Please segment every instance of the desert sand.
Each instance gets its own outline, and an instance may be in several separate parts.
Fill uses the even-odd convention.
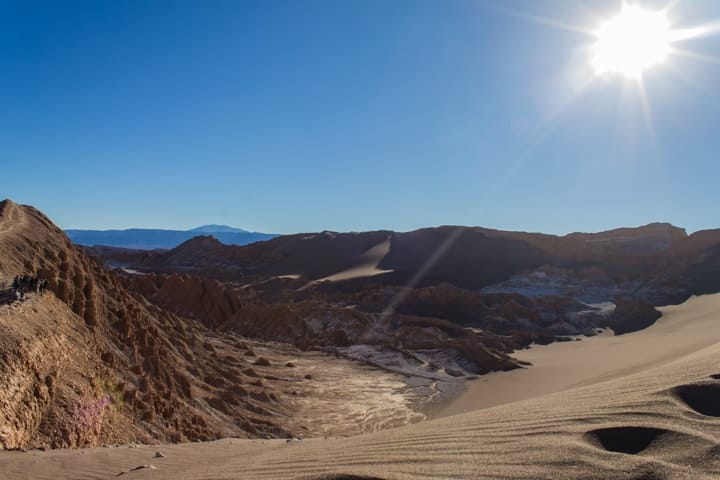
[[[320,479],[337,478],[424,479],[430,478],[577,479],[708,479],[720,476],[720,321],[720,294],[692,298],[683,305],[665,308],[663,318],[650,329],[621,337],[603,337],[527,350],[522,356],[536,364],[526,370],[489,376],[476,383],[453,408],[458,410],[481,409],[403,427],[345,438],[294,440],[247,440],[227,439],[211,443],[0,453],[0,469],[5,479],[109,478],[122,474],[122,478],[185,479]],[[494,400],[486,400],[487,392],[492,392]],[[154,458],[158,449],[165,457]]]
[[[464,393],[450,402],[436,413],[435,417],[449,416],[560,391],[577,386],[588,385],[617,378],[667,363],[714,344],[720,341],[716,303],[704,297],[693,297],[681,306],[670,306],[658,308],[664,314],[655,324],[641,331],[618,336],[606,331],[597,336],[577,341],[536,346],[513,353],[513,357],[532,364],[530,368],[504,372],[491,373],[469,383]]]
[[[357,264],[350,268],[328,276],[311,282],[301,287],[301,289],[305,289],[315,284],[326,281],[334,282],[354,279],[373,276],[385,273],[393,272],[390,270],[383,270],[378,268],[378,266],[385,256],[389,253],[391,245],[391,239],[389,236],[386,240],[369,249],[360,256]]]

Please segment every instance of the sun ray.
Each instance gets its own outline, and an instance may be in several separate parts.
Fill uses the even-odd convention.
[[[485,7],[494,11],[526,21],[540,25],[551,27],[560,30],[568,31],[581,34],[590,37],[594,35],[594,31],[575,24],[569,23],[554,19],[524,12],[514,10],[496,5],[485,5]]]
[[[680,4],[682,0],[672,0],[661,10],[668,12],[670,11]]]
[[[714,24],[710,24],[680,29],[675,29],[670,32],[670,37],[673,42],[699,38],[716,34],[720,31],[720,23],[716,23]]]
[[[484,6],[496,11],[522,20],[560,30],[572,32],[595,38],[597,42],[591,48],[591,62],[596,74],[619,73],[636,81],[623,87],[618,103],[619,108],[631,101],[639,102],[643,123],[654,144],[657,140],[651,103],[642,74],[648,68],[665,61],[666,57],[675,54],[711,63],[720,63],[720,58],[677,48],[674,43],[714,34],[720,32],[720,22],[686,28],[671,29],[667,13],[679,5],[681,0],[672,0],[662,10],[646,11],[639,8],[636,3],[625,0],[621,0],[619,4],[621,8],[620,14],[603,24],[596,30],[550,18],[493,5]],[[531,156],[531,152],[551,135],[564,111],[581,95],[595,79],[589,75],[542,121],[516,159],[485,193],[485,198],[491,199],[494,193],[502,189]],[[463,231],[459,228],[451,230],[444,240],[415,273],[409,281],[391,300],[380,316],[385,317],[393,314],[395,310],[405,299],[410,291],[418,285],[459,238]]]
[[[571,94],[566,97],[545,119],[530,136],[531,140],[527,142],[516,159],[494,183],[486,189],[483,196],[477,203],[483,205],[488,205],[493,197],[504,188],[507,184],[531,157],[532,152],[548,138],[560,124],[559,120],[562,115],[593,81],[593,77],[587,76],[579,87]],[[404,301],[414,288],[418,286],[432,269],[442,258],[460,237],[463,231],[461,227],[453,229],[433,253],[425,261],[412,277],[390,301],[381,314],[381,318],[385,319],[392,315],[400,304]]]
[[[685,85],[695,90],[696,91],[708,96],[711,96],[717,94],[713,90],[702,84],[697,81],[697,79],[693,78],[684,70],[673,65],[668,65],[668,72],[676,78]]]
[[[644,79],[640,78],[636,83],[636,86],[638,90],[639,97],[641,104],[643,115],[644,120],[653,142],[656,140],[655,130],[652,112],[650,104],[648,97]]]
[[[393,314],[397,308],[407,297],[412,290],[419,285],[429,272],[453,245],[462,233],[462,227],[457,227],[452,230],[445,239],[433,253],[421,266],[406,285],[401,288],[400,292],[393,297],[387,306],[380,315],[381,319],[385,319]]]
[[[720,64],[720,57],[704,54],[699,53],[684,49],[674,48],[673,53],[677,54],[677,55],[692,59],[715,64]]]

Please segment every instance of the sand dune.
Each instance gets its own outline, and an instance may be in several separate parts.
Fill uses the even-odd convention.
[[[302,287],[301,290],[307,288],[312,285],[325,281],[341,281],[373,276],[386,273],[392,272],[392,270],[384,270],[377,268],[384,257],[390,252],[391,240],[389,236],[386,240],[369,249],[361,255],[357,264],[350,268],[334,274],[310,282]]]
[[[616,378],[669,362],[716,343],[720,342],[720,329],[717,325],[717,305],[707,297],[693,297],[681,306],[660,307],[663,315],[655,324],[643,330],[620,336],[605,333],[582,341],[557,343],[544,346],[537,346],[512,354],[516,358],[531,363],[533,367],[513,371],[492,373],[468,384],[465,392],[437,413],[437,417],[449,416],[560,391],[577,386],[587,385]]]
[[[3,452],[0,456],[0,468],[7,478],[109,478],[126,471],[122,478],[185,479],[307,479],[336,478],[425,479],[429,478],[578,479],[708,479],[720,476],[720,331],[720,294],[692,299],[682,306],[665,308],[666,317],[655,328],[632,335],[564,345],[562,350],[587,347],[590,362],[610,363],[612,368],[597,368],[585,379],[569,370],[567,383],[581,381],[588,384],[539,397],[390,430],[341,439],[317,439],[300,441],[228,439],[213,443],[40,452]],[[541,362],[542,348],[526,352],[535,356],[539,374],[551,375],[553,366],[549,358]],[[155,450],[161,450],[166,458],[153,458]],[[144,464],[156,467],[129,471]],[[532,375],[532,368],[527,370],[527,381]]]

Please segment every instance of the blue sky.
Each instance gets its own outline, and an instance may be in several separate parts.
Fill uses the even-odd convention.
[[[648,108],[646,114],[637,83],[618,77],[593,77],[588,63],[589,36],[553,25],[565,24],[590,29],[619,9],[619,1],[310,0],[304,1],[56,1],[0,1],[0,196],[37,206],[63,228],[191,227],[214,222],[255,230],[282,233],[325,230],[411,229],[447,223],[558,233],[592,231],[664,220],[694,230],[719,227],[720,62],[675,55],[643,76]],[[720,22],[720,3],[713,0],[677,1],[668,16],[676,27]],[[681,47],[707,57],[720,57],[720,35],[685,41]],[[650,9],[669,2],[638,2]]]

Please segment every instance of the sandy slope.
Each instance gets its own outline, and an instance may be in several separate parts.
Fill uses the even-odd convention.
[[[16,206],[11,204],[6,204],[3,208],[2,215],[0,215],[0,233],[5,233],[10,232],[19,228],[25,223]]]
[[[389,253],[391,245],[391,239],[389,236],[386,240],[369,249],[361,255],[357,264],[350,268],[326,277],[310,282],[302,287],[301,290],[323,281],[340,281],[373,276],[393,271],[391,270],[382,270],[377,267],[385,256]]]
[[[595,369],[587,385],[510,404],[380,432],[341,439],[323,439],[299,441],[243,441],[230,439],[212,443],[150,447],[41,452],[3,452],[0,456],[0,469],[6,478],[109,478],[137,466],[151,464],[157,468],[129,472],[121,478],[186,479],[238,479],[351,478],[336,475],[350,474],[389,479],[463,478],[523,479],[530,478],[565,479],[720,479],[720,381],[710,375],[720,374],[720,295],[695,298],[681,306],[666,309],[667,318],[653,330],[619,339],[620,344],[604,339],[565,346],[569,349],[588,346],[590,358],[614,364],[613,369]],[[538,368],[552,369],[550,358],[540,363],[538,354]],[[152,454],[159,448],[167,457],[154,459]]]
[[[660,308],[664,315],[655,324],[644,330],[619,336],[604,334],[577,342],[556,343],[545,346],[535,346],[527,350],[515,352],[514,357],[532,363],[532,368],[488,374],[468,384],[466,391],[438,413],[436,417],[453,415],[514,401],[522,400],[579,386],[591,384],[620,377],[669,362],[716,343],[720,341],[720,327],[716,313],[719,309],[717,301],[712,301],[707,297],[693,297],[681,306],[671,306]]]

